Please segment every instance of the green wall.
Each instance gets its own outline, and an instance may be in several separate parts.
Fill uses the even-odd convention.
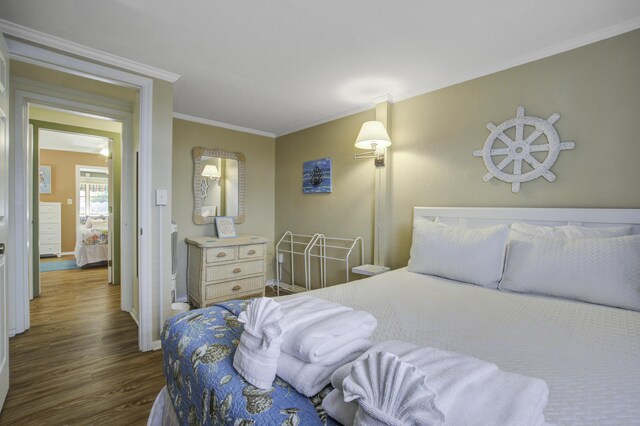
[[[640,208],[640,118],[640,29],[622,35],[560,54],[392,104],[391,109],[391,145],[387,163],[390,168],[390,217],[389,266],[396,268],[406,265],[411,241],[412,206],[479,206]],[[373,222],[373,165],[368,161],[353,161],[351,156],[358,151],[353,145],[361,123],[375,117],[374,109],[281,137],[276,138],[276,239],[286,230],[301,232],[323,232],[338,236],[363,235],[369,260],[372,252]],[[486,126],[489,121],[498,124],[514,116],[519,105],[525,106],[527,114],[546,118],[557,111],[562,115],[556,126],[562,141],[576,142],[575,150],[562,152],[552,169],[558,178],[553,184],[541,179],[522,184],[519,194],[512,193],[510,185],[494,179],[487,183],[481,180],[486,171],[481,159],[472,156],[473,151],[481,149],[489,133]],[[301,195],[302,161],[331,156],[334,162],[334,192],[326,195]]]

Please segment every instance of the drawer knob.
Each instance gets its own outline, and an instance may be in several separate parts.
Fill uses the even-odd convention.
[[[241,272],[241,268],[236,268],[231,272],[235,273],[239,273]]]
[[[247,252],[248,255],[252,255],[256,254],[256,250],[252,249]]]
[[[226,257],[227,255],[227,253],[225,252],[221,252],[217,254],[218,259],[219,258]]]
[[[241,289],[241,286],[237,285],[233,287],[232,290],[233,291],[237,291]]]

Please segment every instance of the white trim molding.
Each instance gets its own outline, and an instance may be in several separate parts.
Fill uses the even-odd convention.
[[[21,39],[75,55],[94,61],[106,64],[150,77],[174,83],[180,78],[180,75],[105,52],[32,29],[0,18],[0,31],[6,35]]]
[[[262,136],[273,138],[275,138],[277,134],[269,132],[253,129],[235,125],[212,120],[175,112],[173,114],[173,118],[178,119],[194,122],[198,123],[222,128]]]
[[[153,269],[154,247],[152,241],[152,173],[153,169],[152,158],[153,90],[153,79],[112,68],[35,46],[16,40],[8,39],[8,44],[11,57],[47,68],[54,69],[67,73],[122,86],[133,87],[139,90],[139,174],[138,221],[140,231],[138,236],[139,246],[139,256],[138,260],[139,270],[139,346],[141,351],[152,350],[153,324],[152,319]],[[125,164],[123,159],[123,169],[132,165]],[[123,248],[127,245],[123,239]],[[24,300],[28,303],[28,295]],[[65,46],[59,46],[63,51]],[[126,255],[123,249],[122,256]]]

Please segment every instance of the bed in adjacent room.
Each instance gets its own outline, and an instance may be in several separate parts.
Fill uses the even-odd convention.
[[[526,234],[528,225],[581,225],[562,229],[570,237],[557,239],[524,235],[516,242],[512,226],[506,263],[492,267],[489,260],[475,266],[465,258],[464,264],[446,255],[448,248],[443,246],[418,262],[418,237],[415,228],[411,262],[408,267],[354,282],[304,293],[371,313],[378,319],[378,326],[372,338],[376,342],[398,340],[443,349],[495,363],[502,370],[543,379],[549,387],[549,398],[544,414],[546,421],[557,424],[630,425],[640,423],[640,277],[638,273],[640,221],[640,210],[586,209],[503,209],[415,208],[414,217],[448,224],[467,229],[476,229],[523,221],[522,233]],[[230,360],[243,326],[235,320],[246,303],[232,302],[226,305],[193,311],[169,320],[164,333],[165,372],[169,387],[158,398],[151,417],[165,405],[165,415],[182,424],[224,411],[223,422],[286,424],[294,416],[314,420],[303,424],[331,424],[318,402],[327,392],[309,400],[277,379],[271,392],[261,392],[249,387],[234,371]],[[208,356],[216,356],[220,360],[210,388],[202,387],[193,367]],[[463,279],[449,279],[414,271],[425,269],[455,270]],[[578,266],[591,256],[587,269]],[[497,272],[500,276],[500,290],[494,277]],[[605,229],[601,239],[596,227]],[[464,277],[468,271],[474,273],[471,278]],[[214,352],[205,349],[218,345]],[[438,238],[430,238],[427,246]],[[556,229],[540,230],[555,233]]]
[[[76,244],[74,253],[76,260],[76,264],[81,267],[92,264],[106,262],[109,257],[109,242],[108,221],[105,219],[93,219],[89,218],[82,226],[77,227],[76,238]]]

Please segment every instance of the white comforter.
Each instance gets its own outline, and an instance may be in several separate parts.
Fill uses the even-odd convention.
[[[640,312],[631,311],[558,299],[509,293],[408,272],[404,268],[364,280],[315,291],[309,294],[372,313],[378,320],[378,328],[372,337],[373,341],[401,340],[469,355],[495,363],[503,370],[544,379],[551,390],[545,416],[548,422],[560,424],[627,425],[640,424]]]
[[[76,245],[74,253],[77,266],[83,266],[92,263],[100,262],[108,260],[109,252],[108,229],[105,227],[94,227],[88,228],[83,226],[78,228],[77,233]]]

